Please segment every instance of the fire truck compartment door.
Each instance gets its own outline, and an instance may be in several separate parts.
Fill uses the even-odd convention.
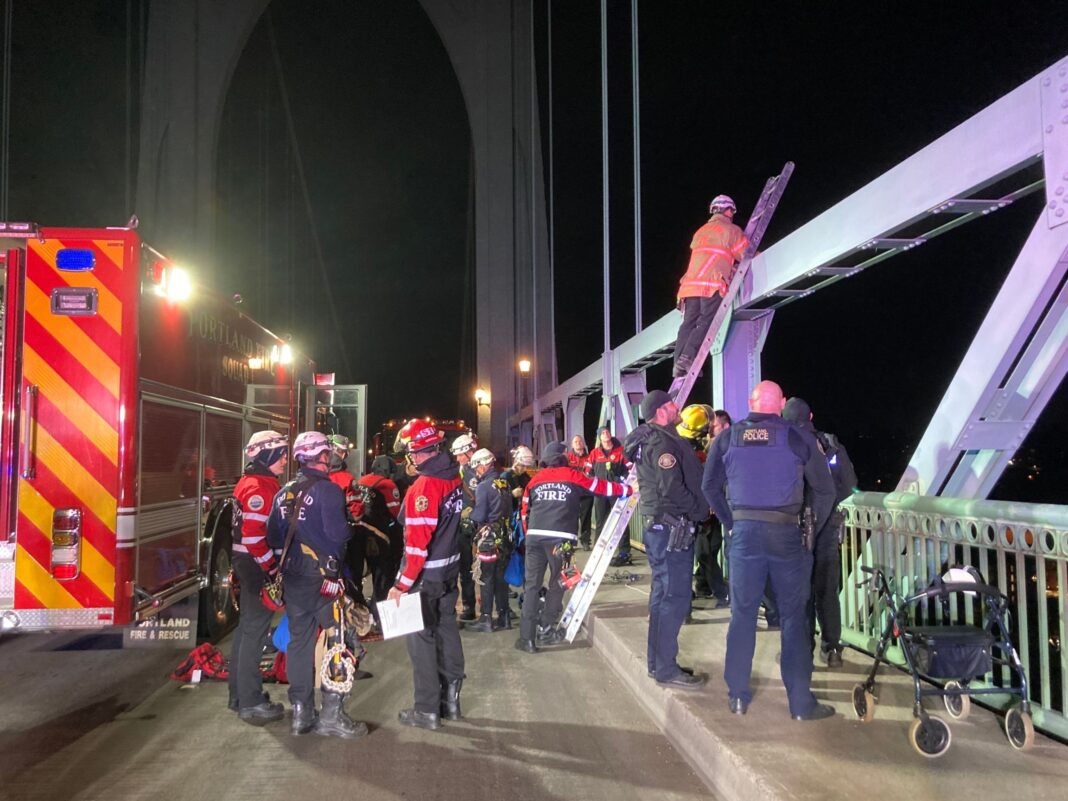
[[[18,315],[8,315],[6,330],[15,337],[6,343],[4,358],[4,460],[16,470],[5,472],[5,514],[10,515],[7,531],[15,533],[15,577],[14,606],[26,627],[104,625],[113,621],[116,601],[116,531],[121,472],[121,441],[124,381],[130,367],[125,357],[130,323],[130,289],[137,279],[125,266],[125,243],[119,238],[42,237],[25,239],[23,274]],[[82,257],[75,270],[64,255],[72,252]],[[20,375],[14,376],[10,360],[17,359]],[[10,422],[10,411],[17,410],[17,420]]]
[[[23,250],[6,248],[0,245],[0,364],[3,368],[0,383],[0,405],[3,415],[0,425],[0,461],[6,465],[12,464],[17,448],[18,403],[17,390],[21,381],[20,361],[17,357],[24,270]],[[15,471],[5,469],[0,472],[0,559],[0,609],[10,609],[14,607],[16,542],[15,538],[16,492]]]

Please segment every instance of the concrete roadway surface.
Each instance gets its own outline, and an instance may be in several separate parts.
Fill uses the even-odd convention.
[[[0,639],[0,799],[201,800],[382,799],[527,801],[537,799],[590,799],[680,801],[711,798],[707,789],[597,652],[584,643],[526,656],[513,648],[516,630],[491,634],[462,633],[469,674],[461,698],[465,720],[432,732],[400,726],[395,713],[411,703],[411,671],[403,641],[370,643],[363,666],[375,676],[358,682],[346,706],[352,717],[368,721],[372,733],[353,742],[313,735],[291,737],[288,719],[259,729],[244,723],[226,709],[227,687],[214,682],[187,689],[166,677],[185,653],[115,649],[112,636],[13,634]],[[277,701],[286,688],[269,687]]]

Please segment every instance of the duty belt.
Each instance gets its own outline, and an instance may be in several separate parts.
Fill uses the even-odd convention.
[[[746,520],[779,524],[798,525],[798,515],[773,510],[757,509],[733,509],[732,516],[735,521],[742,520]]]

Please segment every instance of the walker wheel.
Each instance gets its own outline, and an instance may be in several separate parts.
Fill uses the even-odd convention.
[[[910,742],[915,751],[924,757],[932,759],[944,755],[949,749],[951,742],[951,732],[947,723],[933,714],[913,720],[908,734]]]
[[[1030,714],[1021,710],[1017,705],[1007,711],[1004,723],[1005,731],[1011,746],[1018,751],[1024,751],[1034,746],[1035,734],[1034,726]]]
[[[944,705],[950,717],[956,720],[964,720],[968,718],[971,710],[971,700],[969,696],[965,694],[956,695],[952,694],[948,694],[943,696]],[[960,682],[954,681],[946,683],[945,691],[958,690],[966,690]]]
[[[869,722],[874,719],[876,703],[873,693],[863,684],[856,684],[853,689],[852,698],[854,711],[859,719],[864,722]]]

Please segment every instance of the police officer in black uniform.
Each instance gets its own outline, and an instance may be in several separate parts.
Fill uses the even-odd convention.
[[[689,610],[692,596],[691,584],[694,561],[694,534],[696,526],[709,517],[709,507],[701,493],[701,466],[692,446],[682,439],[674,429],[680,418],[678,409],[670,395],[662,390],[653,390],[642,399],[640,410],[645,422],[625,437],[624,450],[625,458],[636,464],[643,528],[643,540],[652,572],[647,653],[648,673],[661,685],[692,689],[701,688],[706,679],[677,664],[678,633]]]
[[[806,503],[811,508],[818,530],[826,523],[834,500],[834,488],[827,465],[813,436],[779,417],[785,402],[779,385],[765,380],[755,386],[749,400],[751,415],[717,435],[706,462],[702,487],[708,502],[729,533],[731,620],[728,633],[724,676],[728,687],[730,710],[744,715],[752,698],[750,684],[758,607],[769,575],[778,600],[781,622],[781,675],[788,694],[790,714],[797,720],[816,720],[833,715],[833,707],[818,703],[810,689],[812,661],[805,610],[811,587],[812,556],[803,538],[799,518]]]
[[[287,664],[289,695],[292,706],[292,734],[299,735],[313,731],[320,735],[350,738],[366,735],[366,724],[349,719],[343,708],[344,695],[322,690],[322,713],[317,716],[314,700],[315,647],[319,626],[328,629],[334,626],[333,605],[343,592],[340,570],[352,531],[347,521],[344,492],[328,478],[332,447],[325,434],[315,431],[299,434],[294,442],[293,455],[301,465],[298,477],[282,488],[274,498],[267,525],[267,542],[276,550],[283,549],[295,514],[292,540],[282,565],[284,597],[289,620],[290,636]]]
[[[783,418],[812,433],[816,438],[827,461],[835,487],[835,508],[827,522],[816,534],[813,552],[812,594],[807,608],[813,651],[815,647],[815,624],[818,618],[820,630],[820,654],[829,668],[842,667],[841,628],[841,614],[839,594],[839,579],[841,567],[839,552],[845,515],[837,509],[838,505],[850,496],[857,484],[857,477],[851,460],[845,448],[834,435],[816,430],[813,424],[810,406],[801,398],[795,397],[788,400],[783,410]]]

